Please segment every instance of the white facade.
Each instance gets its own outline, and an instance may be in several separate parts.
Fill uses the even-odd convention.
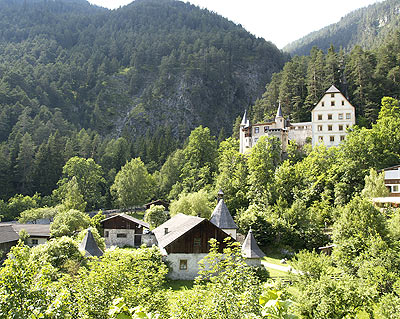
[[[388,189],[390,193],[390,196],[399,197],[400,197],[400,166],[396,166],[384,169],[384,175],[385,185]]]
[[[203,253],[183,254],[185,253],[172,253],[165,256],[166,260],[169,264],[170,271],[168,274],[168,278],[175,280],[193,280],[198,275],[199,267],[199,261],[203,259],[207,254]]]
[[[328,90],[323,97],[312,111],[312,141],[313,145],[324,144],[329,147],[338,145],[343,141],[344,141],[347,134],[347,129],[355,124],[355,109],[349,102],[340,92],[341,91]]]
[[[348,128],[355,124],[355,109],[337,88],[333,86],[326,91],[326,92],[320,101],[311,112],[311,122],[290,123],[285,120],[282,115],[281,107],[279,106],[277,114],[273,122],[251,125],[245,112],[240,128],[240,152],[244,154],[253,147],[261,136],[275,136],[279,138],[282,144],[282,151],[285,152],[289,141],[295,141],[299,145],[303,145],[311,140],[313,146],[322,143],[329,147],[339,145],[346,137]]]
[[[44,244],[49,240],[46,238],[40,237],[36,237],[32,236],[27,238],[27,244],[29,247],[33,247],[39,245]]]
[[[231,237],[236,240],[237,236],[237,230],[235,229],[221,229]]]

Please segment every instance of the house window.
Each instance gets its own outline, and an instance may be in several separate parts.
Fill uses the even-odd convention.
[[[335,101],[331,101],[331,106],[335,106]]]
[[[328,120],[332,120],[332,114],[328,114]]]
[[[343,131],[343,125],[339,125],[339,131]]]
[[[107,239],[109,236],[109,231],[105,231],[104,234],[104,235]]]
[[[123,233],[118,233],[117,236],[117,238],[127,238],[127,234]]]
[[[255,138],[254,141],[256,144],[258,140],[258,138]]]
[[[341,114],[338,114],[338,118],[339,120],[343,120],[343,113],[339,113]]]
[[[333,93],[331,93],[331,97],[334,98],[335,96],[335,94]]]
[[[343,99],[341,103],[342,105],[343,107],[345,105],[345,101]]]
[[[254,131],[256,134],[259,133],[259,127],[255,127]]]
[[[318,125],[318,131],[322,131],[322,125]]]
[[[325,106],[324,101],[321,102],[321,103],[322,108],[323,107]]]
[[[330,142],[334,142],[335,141],[335,137],[334,136],[330,136]]]
[[[267,126],[264,127],[264,132],[267,132],[269,129],[269,127]]]
[[[328,125],[328,131],[332,131],[332,125]]]
[[[179,269],[182,270],[187,270],[187,260],[185,259],[183,259],[179,261]]]
[[[346,129],[349,128],[349,124],[346,124]]]
[[[39,244],[38,239],[31,239],[31,242],[33,246],[35,246]]]
[[[344,141],[345,140],[345,136],[343,135],[340,136],[340,141]]]
[[[318,139],[319,142],[323,142],[323,136],[319,136]]]
[[[392,188],[393,193],[394,192],[398,192],[399,190],[399,189],[398,185],[394,185]]]
[[[346,113],[346,119],[351,119],[351,113]]]
[[[322,114],[319,114],[318,116],[318,120],[322,120]]]
[[[194,244],[193,242],[194,247],[200,247],[201,245],[201,239],[199,238],[194,238]]]

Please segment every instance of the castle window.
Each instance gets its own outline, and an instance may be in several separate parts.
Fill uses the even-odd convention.
[[[351,113],[346,113],[346,119],[351,119]]]
[[[343,125],[339,125],[339,131],[343,131]]]
[[[330,142],[334,142],[335,140],[335,136],[330,136]]]
[[[345,136],[343,135],[340,136],[340,141],[344,141],[345,140]]]
[[[321,102],[321,103],[322,108],[323,107],[325,106],[324,101]]]
[[[331,106],[335,106],[335,101],[331,101]]]
[[[322,120],[322,114],[318,114],[318,120]]]
[[[345,101],[343,99],[341,103],[342,103],[342,107],[343,106],[345,105]]]
[[[322,131],[322,125],[318,125],[318,131]]]
[[[259,127],[255,127],[254,131],[256,135],[258,132],[259,134]]]
[[[185,259],[183,259],[179,261],[179,269],[182,270],[187,270],[187,260]]]
[[[346,124],[346,129],[349,128],[349,124]]]
[[[335,96],[335,94],[333,93],[331,93],[331,97],[334,98]]]
[[[332,114],[328,114],[328,120],[332,120]]]
[[[392,192],[398,192],[399,190],[399,189],[398,185],[393,185],[392,188]]]
[[[338,114],[338,118],[339,120],[343,120],[343,113],[339,113],[341,114]]]
[[[328,125],[328,131],[332,131],[332,125]]]
[[[323,136],[319,136],[318,139],[319,142],[323,142]]]
[[[267,132],[269,129],[269,127],[267,126],[264,127],[264,132]]]

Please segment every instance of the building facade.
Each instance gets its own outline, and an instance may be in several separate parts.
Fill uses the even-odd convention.
[[[240,152],[244,154],[253,147],[261,136],[275,136],[282,142],[282,151],[286,152],[289,141],[294,141],[300,146],[305,144],[306,142],[311,141],[313,145],[324,144],[329,147],[338,145],[345,139],[347,128],[355,124],[355,109],[344,96],[335,86],[331,86],[325,93],[321,100],[317,103],[311,113],[311,122],[290,123],[290,121],[284,118],[282,112],[281,105],[279,105],[274,121],[257,124],[251,124],[247,117],[247,113],[244,114],[240,127]]]
[[[400,197],[400,165],[396,165],[396,166],[389,167],[382,170],[380,170],[384,172],[384,182],[389,191],[389,196],[394,197]]]

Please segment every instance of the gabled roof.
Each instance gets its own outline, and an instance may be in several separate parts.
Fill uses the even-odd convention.
[[[50,236],[50,224],[21,224],[17,223],[19,224],[12,224],[12,226],[18,235],[23,228],[30,236],[31,237],[44,237],[49,238]]]
[[[243,257],[252,259],[265,257],[265,255],[261,250],[258,245],[254,237],[251,229],[250,229],[246,238],[242,246],[242,251],[241,249],[242,255]]]
[[[324,93],[341,93],[340,90],[339,90],[333,85]]]
[[[211,216],[210,221],[212,223],[218,227],[222,229],[237,229],[238,227],[235,223],[223,199],[220,199]]]
[[[135,218],[124,213],[120,213],[109,217],[101,221],[101,223],[105,223],[104,222],[114,218],[121,217],[125,219],[140,225],[145,228],[150,229],[150,228],[149,224],[141,220]]]
[[[85,251],[85,255],[86,257],[91,256],[100,257],[104,254],[103,253],[98,246],[95,240],[90,228],[89,228],[84,238],[79,246],[80,249]]]
[[[281,104],[279,101],[279,105],[277,111],[276,118],[281,117],[283,117],[282,108],[281,109]]]
[[[183,235],[187,232],[195,227],[204,221],[206,219],[194,216],[190,216],[179,213],[152,231],[156,237],[159,247],[164,248]]]
[[[18,234],[11,225],[0,225],[0,244],[5,243],[17,241],[19,240],[19,236]]]

